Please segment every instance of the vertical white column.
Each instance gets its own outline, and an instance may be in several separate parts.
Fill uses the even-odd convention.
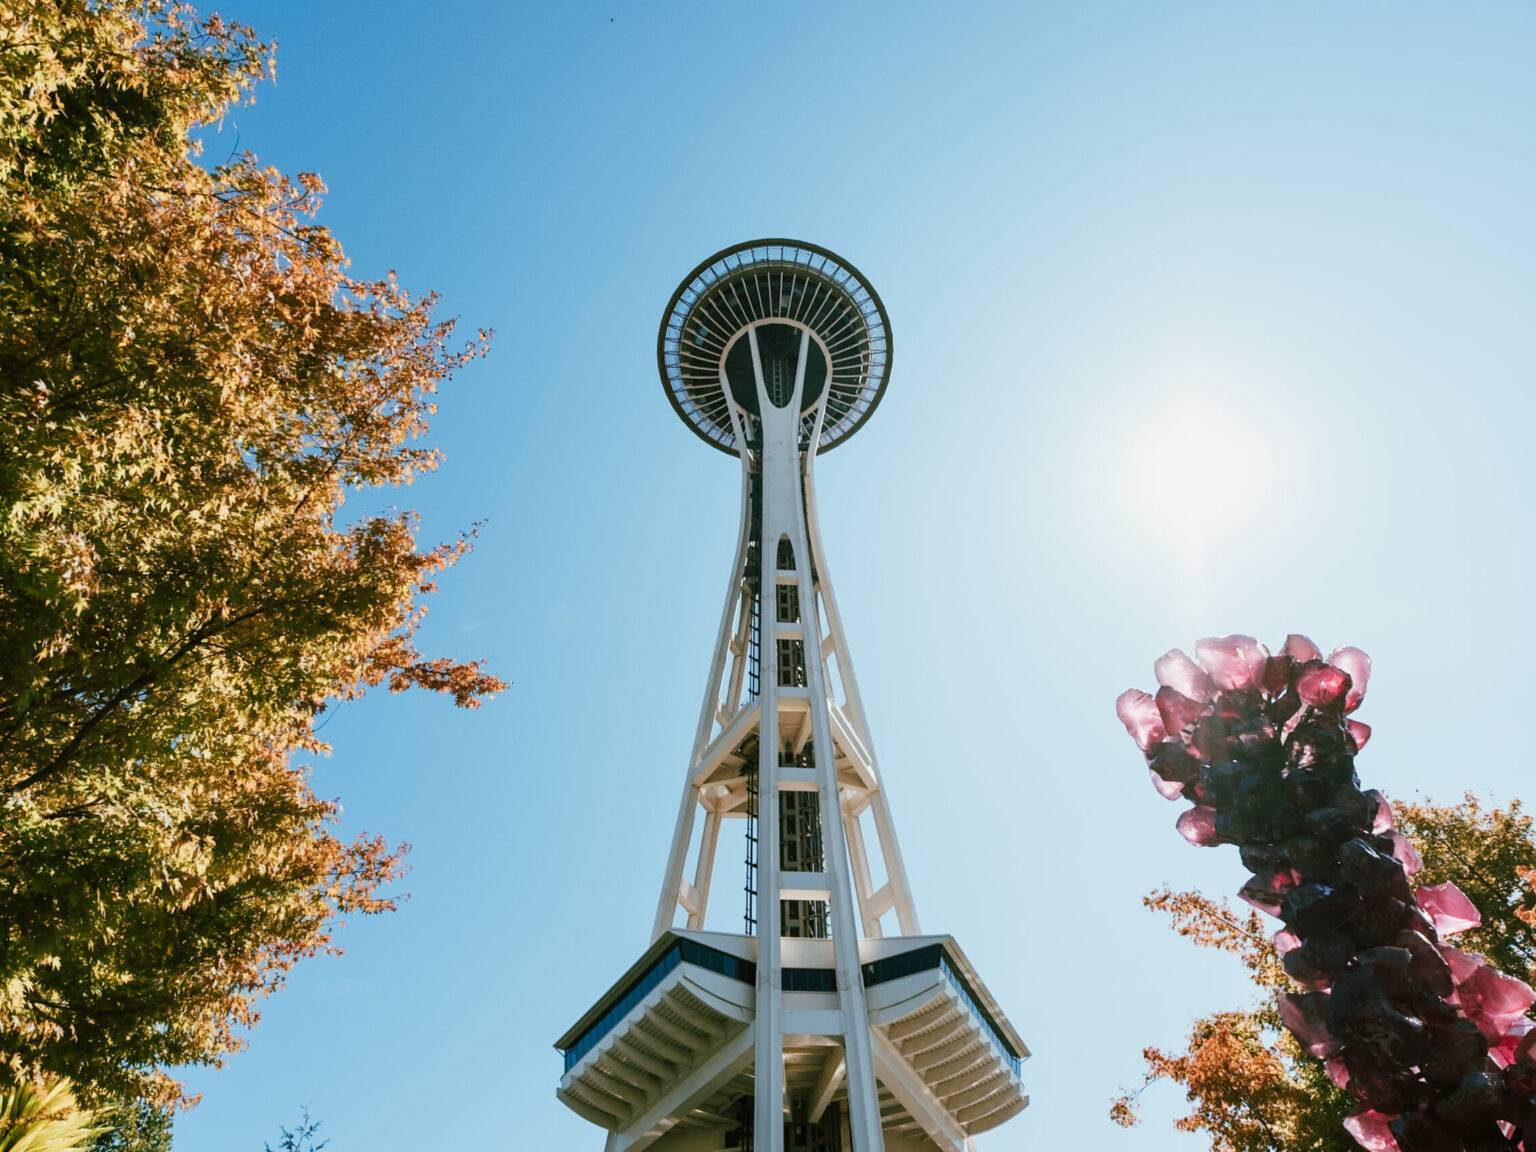
[[[761,577],[759,645],[760,677],[757,962],[754,1128],[756,1152],[782,1152],[784,1139],[784,1086],[782,1024],[782,975],[779,806],[777,788],[780,738],[778,716],[779,677],[772,594],[778,541],[786,515],[785,502],[792,498],[794,442],[796,411],[774,408],[765,388],[755,329],[748,330],[759,405],[762,442],[758,479],[762,496]]]
[[[778,768],[777,700],[778,683],[775,599],[766,593],[770,563],[775,569],[779,539],[786,536],[793,548],[801,610],[801,634],[818,788],[824,871],[827,880],[840,1019],[846,1050],[848,1107],[853,1152],[884,1152],[858,949],[859,933],[842,820],[826,687],[820,656],[820,633],[802,479],[810,467],[809,455],[800,449],[801,401],[811,336],[802,336],[793,392],[786,407],[774,408],[758,375],[759,404],[763,412],[763,451],[762,455],[764,580],[762,649],[773,651],[772,675],[764,659],[763,754]],[[774,983],[782,988],[777,919],[779,907],[777,789],[763,785],[760,805],[775,816],[772,834],[763,822],[762,859],[773,860],[772,881],[761,884],[761,898],[775,913],[775,939],[767,939],[766,919],[760,916],[759,977],[765,948],[774,954]],[[758,1111],[757,1140],[773,1139],[776,1150],[782,1139],[782,1116],[771,1134],[764,1131],[764,1112]],[[776,1031],[781,1025],[780,1016],[766,1018],[759,1009],[759,1030],[769,1018]],[[767,736],[771,713],[775,727],[771,749]],[[782,1041],[776,1057],[782,1062]]]
[[[799,480],[810,481],[821,418],[819,413],[810,446],[796,477],[796,552],[805,636],[805,659],[813,732],[825,869],[828,882],[836,975],[845,1044],[849,1124],[854,1152],[883,1152],[883,1138],[858,947],[859,936],[848,848],[845,838],[829,709],[829,696],[821,653],[822,626],[818,610],[805,501]]]

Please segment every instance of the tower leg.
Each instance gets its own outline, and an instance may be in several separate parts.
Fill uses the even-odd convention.
[[[784,1152],[784,1069],[782,1031],[782,990],[781,905],[778,898],[780,865],[780,809],[778,801],[779,733],[776,686],[778,682],[777,644],[763,643],[761,660],[763,685],[759,746],[759,888],[756,1008],[757,1033],[754,1075],[754,1152]]]
[[[741,595],[741,582],[749,541],[749,518],[750,480],[744,460],[740,526],[736,551],[693,745],[684,780],[677,821],[665,871],[654,922],[652,940],[659,939],[672,925],[676,913],[696,807],[699,803],[698,790],[693,783],[693,774],[708,745],[717,722],[720,705],[720,691],[731,649],[733,617]],[[702,923],[702,906],[698,914]]]
[[[804,608],[807,679],[825,856],[824,870],[828,883],[840,1014],[845,1040],[848,1119],[854,1152],[884,1152],[876,1081],[868,1036],[870,1027],[861,975],[855,902],[850,875],[850,856],[843,823],[827,691],[820,651],[821,627],[811,570],[809,545],[803,515],[797,518],[798,555],[805,558],[800,561],[800,598]]]

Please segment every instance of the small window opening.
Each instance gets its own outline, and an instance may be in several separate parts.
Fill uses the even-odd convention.
[[[780,638],[777,641],[777,682],[779,687],[804,687],[807,683],[803,640]]]
[[[777,621],[785,623],[797,623],[801,621],[799,594],[799,587],[793,584],[779,584],[777,588]]]

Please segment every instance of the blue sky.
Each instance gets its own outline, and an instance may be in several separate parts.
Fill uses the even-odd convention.
[[[774,5],[231,2],[220,10],[279,40],[279,76],[209,144],[323,175],[332,190],[323,214],[364,276],[396,268],[406,286],[442,292],[444,311],[498,331],[493,352],[445,389],[433,434],[448,462],[416,487],[376,497],[421,509],[431,539],[484,520],[480,548],[444,580],[424,635],[434,652],[487,657],[513,688],[476,715],[424,697],[382,697],[343,708],[325,730],[336,751],[314,768],[318,790],[344,800],[347,824],[414,843],[411,899],[398,914],[348,926],[345,956],[305,964],[228,1067],[190,1076],[204,1102],[177,1123],[179,1149],[258,1149],[307,1102],[337,1151],[598,1148],[602,1134],[557,1105],[555,1039],[645,947],[735,532],[737,470],[680,426],[655,377],[655,325],[676,281],[718,247],[769,234],[831,246],[870,276],[893,318],[892,386],[865,430],[817,466],[824,536],[924,928],[955,933],[1035,1052],[1025,1069],[1034,1105],[979,1147],[1192,1150],[1202,1142],[1171,1131],[1180,1093],[1152,1089],[1143,1127],[1125,1133],[1104,1118],[1112,1095],[1138,1080],[1143,1044],[1178,1045],[1194,1015],[1247,1002],[1236,963],[1189,949],[1138,903],[1162,882],[1227,893],[1243,881],[1235,853],[1187,848],[1113,714],[1113,699],[1169,647],[1231,630],[1363,646],[1376,660],[1361,775],[1395,795],[1530,794],[1531,758],[1516,735],[1528,711],[1535,274],[1536,10],[1512,4]],[[716,887],[719,926],[739,925],[737,862],[727,858]]]

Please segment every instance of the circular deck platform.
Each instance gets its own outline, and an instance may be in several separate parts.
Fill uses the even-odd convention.
[[[722,364],[739,336],[752,325],[777,320],[805,326],[818,337],[830,356],[830,378],[825,384],[826,410],[816,452],[824,452],[849,438],[877,407],[888,380],[892,352],[889,320],[877,293],[851,264],[820,246],[784,239],[763,239],[725,248],[698,265],[683,281],[668,303],[658,335],[658,366],[670,403],[694,432],[711,445],[733,455],[739,450],[729,411],[730,399],[721,385]],[[807,408],[812,410],[824,389],[807,390]],[[806,414],[808,432],[813,417]]]

